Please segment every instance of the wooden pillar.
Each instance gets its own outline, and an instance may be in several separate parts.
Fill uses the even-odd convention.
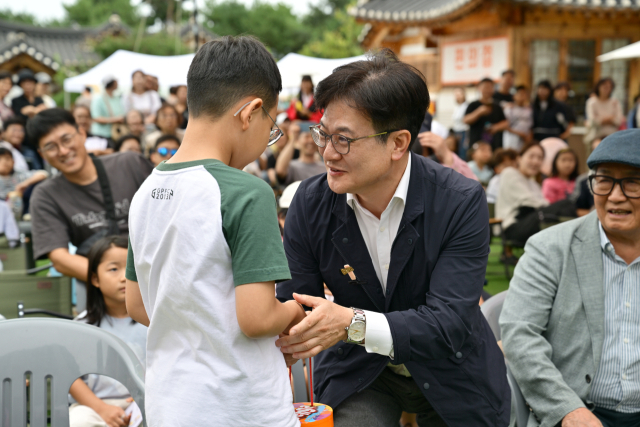
[[[559,42],[559,55],[558,74],[558,78],[557,82],[564,81],[568,81],[569,54],[569,42],[567,38],[562,38],[558,40]]]
[[[602,37],[598,37],[595,41],[595,56],[593,60],[594,60],[594,72],[593,76],[594,80],[594,85],[600,79],[601,75],[601,63],[596,59],[597,57],[598,56],[602,54]]]

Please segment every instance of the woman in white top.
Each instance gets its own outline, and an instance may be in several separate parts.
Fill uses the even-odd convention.
[[[586,104],[586,113],[590,128],[590,132],[585,137],[586,142],[590,143],[594,138],[603,138],[617,131],[624,120],[622,108],[618,99],[611,96],[615,88],[615,84],[611,78],[606,77],[599,80],[595,87],[594,92],[595,96],[590,97]]]
[[[90,284],[87,288],[87,310],[80,315],[77,320],[99,327],[117,336],[128,344],[144,366],[146,359],[146,340],[147,328],[131,319],[127,312],[125,301],[125,274],[128,240],[125,236],[110,236],[99,240],[92,247],[88,255],[89,266],[88,273]],[[75,381],[70,388],[72,403],[69,409],[70,427],[123,427],[129,425],[129,417],[125,417],[125,410],[133,403],[130,394],[124,386],[115,380],[108,377],[96,375],[89,375]]]
[[[530,236],[540,231],[540,223],[543,218],[546,222],[557,221],[559,217],[576,217],[576,209],[574,203],[569,200],[564,200],[550,205],[543,194],[541,186],[536,180],[540,173],[544,157],[544,149],[537,143],[533,142],[524,145],[518,157],[518,164],[516,168],[508,167],[501,172],[501,182],[496,203],[496,217],[501,218],[505,236],[509,240],[523,246]]]
[[[124,102],[125,112],[132,110],[138,110],[144,115],[146,125],[154,122],[156,118],[156,113],[160,108],[162,104],[161,100],[157,92],[153,90],[148,90],[146,78],[145,74],[139,69],[132,74],[132,88],[131,93],[124,97]]]

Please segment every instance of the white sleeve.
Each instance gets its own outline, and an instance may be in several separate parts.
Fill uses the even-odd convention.
[[[385,316],[380,313],[369,311],[364,311],[366,320],[365,342],[364,346],[368,353],[375,353],[393,358],[393,340],[388,322]]]

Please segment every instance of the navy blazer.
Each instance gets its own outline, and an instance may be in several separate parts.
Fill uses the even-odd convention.
[[[390,325],[394,349],[394,364],[404,364],[430,403],[450,427],[507,426],[509,422],[511,393],[507,382],[504,358],[478,305],[484,282],[490,240],[488,211],[485,194],[480,184],[432,161],[412,153],[412,166],[406,204],[398,232],[392,247],[386,294],[382,290],[353,210],[346,204],[346,194],[336,194],[329,188],[325,174],[308,179],[301,184],[288,211],[284,234],[284,245],[293,279],[277,284],[277,296],[282,301],[292,299],[292,292],[320,297],[324,297],[323,282],[330,289],[339,305],[384,313]],[[363,346],[339,343],[315,356],[314,389],[318,401],[336,407],[352,394],[363,390],[377,378],[390,361],[389,357],[367,353]],[[353,267],[356,282],[340,272],[346,263]]]

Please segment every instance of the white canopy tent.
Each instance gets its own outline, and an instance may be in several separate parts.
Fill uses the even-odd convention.
[[[118,80],[120,90],[125,93],[130,89],[132,73],[136,70],[140,70],[158,77],[161,88],[161,92],[165,93],[169,87],[180,84],[186,84],[187,72],[195,54],[172,56],[159,56],[143,54],[124,50],[119,50],[83,74],[65,79],[64,84],[64,92],[81,93],[87,85],[99,92],[102,90],[102,80],[105,76],[112,75]],[[282,77],[283,89],[282,97],[286,98],[298,93],[302,75],[310,75],[316,84],[331,74],[334,69],[342,65],[356,61],[365,59],[365,56],[360,56],[338,59],[327,59],[310,57],[293,53],[289,53],[277,63]]]
[[[640,58],[640,41],[639,41],[623,47],[622,47],[597,57],[599,62],[604,62],[612,60]]]
[[[94,67],[83,74],[65,79],[64,84],[64,92],[81,93],[87,85],[100,90],[104,76],[112,75],[117,79],[121,90],[131,88],[131,76],[134,71],[139,70],[158,77],[161,88],[165,90],[171,86],[186,83],[188,69],[195,54],[190,54],[175,56],[160,56],[143,54],[124,50],[118,50]]]
[[[303,75],[310,75],[315,85],[316,84],[331,74],[334,69],[340,66],[353,62],[366,59],[365,55],[353,57],[337,59],[327,59],[310,57],[294,53],[289,53],[280,60],[278,64],[282,79],[283,90],[282,97],[290,96],[298,93],[300,86],[301,79]]]

